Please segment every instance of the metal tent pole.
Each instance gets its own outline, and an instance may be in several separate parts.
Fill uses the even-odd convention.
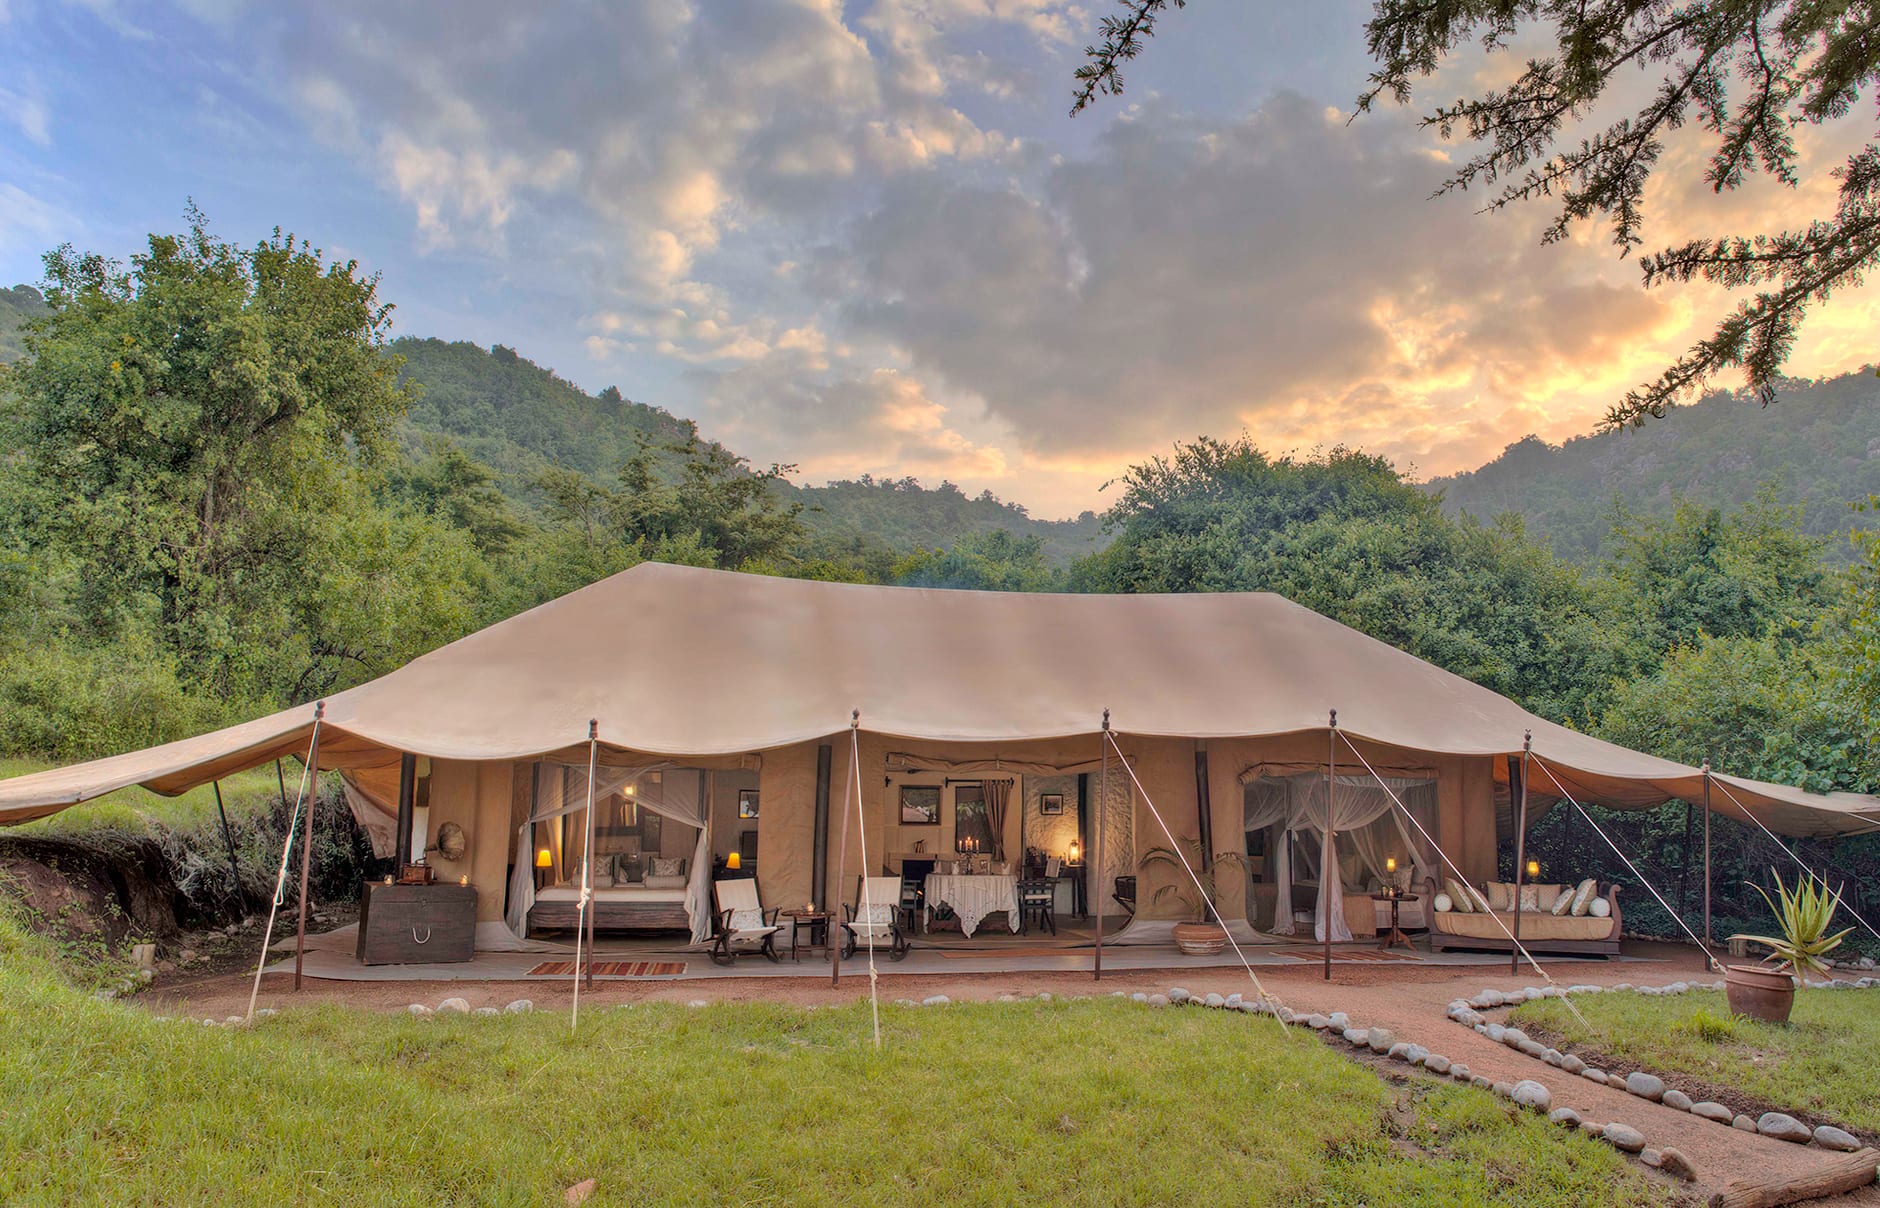
[[[1516,822],[1516,845],[1514,879],[1513,926],[1511,934],[1516,946],[1510,953],[1510,974],[1518,972],[1520,926],[1521,922],[1521,890],[1525,868],[1525,842],[1529,769],[1529,762],[1531,755],[1532,735],[1531,730],[1524,732],[1524,743],[1521,767],[1521,777]]]
[[[1104,823],[1108,802],[1108,782],[1110,712],[1107,707],[1102,714],[1102,754],[1095,834],[1094,867],[1096,905],[1095,910],[1096,942],[1093,969],[1093,980],[1101,980],[1102,970],[1104,896],[1102,883],[1104,868]]]
[[[1331,977],[1331,936],[1333,925],[1331,906],[1333,879],[1337,874],[1334,839],[1334,795],[1336,780],[1338,726],[1336,709],[1331,709],[1329,717],[1328,740],[1329,744],[1327,786],[1327,816],[1323,836],[1320,875],[1320,919],[1323,938],[1323,979],[1329,981]]]
[[[324,714],[324,700],[316,703],[315,720],[310,745],[308,769],[309,787],[305,803],[305,819],[303,833],[294,978],[293,988],[297,993],[302,987],[305,938],[310,877],[310,859],[314,805],[317,799],[319,736]]]

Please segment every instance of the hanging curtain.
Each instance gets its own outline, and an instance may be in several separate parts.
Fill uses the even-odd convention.
[[[527,915],[536,901],[531,840],[536,825],[582,810],[588,805],[587,768],[583,765],[545,764],[536,780],[536,799],[530,817],[519,827],[505,919],[510,931],[519,939],[526,937]],[[627,787],[662,765],[629,768],[599,767],[596,771],[593,798],[596,804]],[[564,870],[557,827],[550,827],[551,851],[556,871]]]
[[[1434,780],[1390,777],[1379,779],[1366,774],[1337,776],[1337,792],[1331,802],[1330,823],[1335,832],[1333,866],[1316,868],[1319,891],[1315,905],[1314,938],[1323,942],[1328,924],[1334,941],[1350,941],[1353,937],[1344,918],[1343,875],[1338,857],[1341,847],[1353,851],[1360,862],[1373,865],[1380,876],[1385,852],[1368,827],[1390,814],[1406,853],[1415,852],[1420,859],[1433,857],[1426,844],[1409,842],[1413,831],[1397,811],[1385,784],[1412,809],[1427,808],[1430,818],[1417,818],[1428,828],[1434,828]],[[1308,866],[1323,865],[1319,855],[1328,815],[1327,778],[1324,773],[1303,772],[1284,776],[1262,776],[1246,782],[1244,818],[1249,830],[1261,825],[1280,825],[1278,894],[1273,931],[1287,936],[1295,933],[1291,907],[1293,832],[1306,836],[1313,841],[1297,845]]]
[[[658,784],[643,785],[636,796],[639,807],[658,816],[696,829],[698,833],[690,863],[685,904],[691,926],[693,943],[702,943],[711,940],[712,920],[711,887],[711,861],[707,796],[704,791],[705,772],[697,769],[666,770]]]
[[[982,780],[980,782],[995,862],[1004,862],[1006,858],[1004,844],[1006,813],[1012,785],[1011,780]]]

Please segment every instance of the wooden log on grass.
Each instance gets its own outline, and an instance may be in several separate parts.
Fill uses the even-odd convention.
[[[1770,1208],[1845,1193],[1875,1182],[1880,1165],[1880,1150],[1864,1148],[1853,1153],[1835,1156],[1811,1172],[1800,1177],[1776,1182],[1739,1181],[1710,1199],[1711,1208]]]

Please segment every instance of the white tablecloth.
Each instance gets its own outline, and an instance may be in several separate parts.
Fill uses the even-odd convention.
[[[925,912],[924,925],[930,920],[933,905],[944,903],[959,917],[964,935],[971,936],[985,915],[1003,910],[1008,912],[1010,930],[1016,934],[1020,928],[1017,894],[1017,878],[1013,876],[936,874],[928,875],[924,884]]]

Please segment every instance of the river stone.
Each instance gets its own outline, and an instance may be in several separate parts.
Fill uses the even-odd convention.
[[[1511,1096],[1513,1091],[1513,1085],[1504,1081],[1497,1081],[1492,1084],[1492,1089],[1493,1093],[1500,1097],[1506,1098]]]
[[[492,1016],[498,1016],[502,1013],[500,1009],[492,1006],[477,1007],[472,1013],[477,1016],[485,1017]]]
[[[1530,1057],[1538,1059],[1542,1058],[1546,1050],[1541,1044],[1531,1039],[1525,1039],[1515,1046],[1518,1051]]]
[[[1430,1051],[1424,1046],[1412,1043],[1407,1046],[1404,1056],[1404,1060],[1413,1065],[1422,1065],[1428,1058]]]
[[[1689,1111],[1693,1104],[1689,1096],[1676,1089],[1666,1089],[1663,1094],[1660,1101],[1666,1106],[1682,1111]]]
[[[1490,1040],[1496,1043],[1503,1043],[1508,1030],[1505,1025],[1491,1022],[1486,1025],[1485,1034]]]
[[[1551,1092],[1541,1083],[1531,1080],[1522,1080],[1512,1088],[1510,1098],[1519,1105],[1545,1112],[1551,1108]]]
[[[1660,1152],[1660,1169],[1666,1174],[1685,1181],[1694,1181],[1698,1178],[1696,1169],[1690,1158],[1674,1147],[1665,1147]]]
[[[1158,993],[1149,996],[1146,1001],[1149,1006],[1155,1008],[1160,1008],[1170,1006],[1170,1001],[1167,996]]]
[[[1203,1001],[1204,1005],[1211,1008],[1219,1008],[1225,1006],[1225,997],[1217,993],[1209,993]]]
[[[1518,1028],[1504,1028],[1500,1041],[1510,1047],[1518,1047],[1523,1042],[1529,1039],[1525,1032]]]
[[[1639,1159],[1643,1165],[1655,1169],[1660,1168],[1662,1164],[1662,1155],[1658,1149],[1648,1147],[1639,1152]]]
[[[1329,1017],[1329,1027],[1342,1030],[1350,1026],[1349,1018],[1346,1012],[1338,1011],[1332,1013]]]
[[[1223,1006],[1228,1009],[1239,1010],[1245,1001],[1243,994],[1237,992],[1229,995],[1224,999]],[[1041,994],[1040,999],[1048,1001],[1050,996],[1046,994]]]
[[[1168,1001],[1172,1004],[1181,1004],[1186,1002],[1190,997],[1190,992],[1184,988],[1176,987],[1170,990],[1167,995]]]
[[[1149,997],[1145,992],[1138,991],[1129,995],[1131,1001],[1145,1004],[1149,1001]]]
[[[1374,1053],[1386,1053],[1394,1042],[1394,1037],[1388,1029],[1374,1027],[1368,1030],[1368,1045]]]
[[[419,1003],[411,1003],[407,1008],[408,1013],[415,1017],[424,1017],[432,1014],[431,1009],[426,1005]]]
[[[1429,1072],[1440,1075],[1450,1074],[1453,1066],[1447,1057],[1439,1054],[1431,1054],[1423,1060],[1423,1067]]]
[[[1623,1152],[1636,1154],[1642,1151],[1645,1145],[1645,1138],[1640,1131],[1626,1124],[1616,1122],[1607,1124],[1602,1133],[1604,1140]]]
[[[1559,1107],[1549,1112],[1548,1119],[1550,1123],[1566,1127],[1577,1127],[1582,1123],[1581,1118],[1575,1110],[1569,1107]]]
[[[1578,1075],[1583,1073],[1587,1067],[1585,1061],[1574,1054],[1562,1054],[1561,1067],[1567,1074]]]
[[[1587,1068],[1582,1070],[1580,1077],[1599,1085],[1605,1085],[1607,1081],[1607,1075],[1601,1070],[1594,1068]]]
[[[1408,1060],[1408,1054],[1411,1047],[1407,1042],[1395,1042],[1389,1048],[1386,1055],[1393,1059]]]
[[[1746,1115],[1737,1113],[1732,1120],[1732,1127],[1738,1130],[1754,1133],[1758,1131],[1756,1122]]]
[[[1813,1135],[1810,1129],[1792,1116],[1777,1112],[1769,1112],[1764,1114],[1756,1121],[1756,1129],[1760,1134],[1777,1139],[1803,1144],[1811,1140]]]
[[[1321,1013],[1312,1013],[1307,1020],[1308,1025],[1315,1030],[1324,1031],[1331,1025],[1328,1017]]]
[[[1704,1101],[1693,1104],[1690,1109],[1691,1113],[1705,1119],[1724,1124],[1729,1124],[1733,1117],[1732,1111],[1723,1105],[1713,1101]]]
[[[1471,1087],[1478,1089],[1491,1089],[1491,1083],[1486,1077],[1479,1075],[1472,1075],[1469,1080]]]
[[[1603,1135],[1604,1125],[1595,1121],[1583,1119],[1578,1126],[1580,1131],[1590,1136],[1599,1137]]]
[[[1450,1071],[1451,1077],[1457,1080],[1466,1082],[1471,1080],[1471,1069],[1466,1063],[1453,1062]]]
[[[532,1000],[524,998],[512,1001],[503,1008],[504,1012],[517,1014],[532,1012],[534,1007]]]
[[[1851,1152],[1861,1147],[1858,1139],[1842,1129],[1829,1125],[1822,1125],[1813,1130],[1813,1141],[1822,1148],[1844,1152]]]
[[[1661,1100],[1666,1090],[1661,1079],[1653,1075],[1640,1071],[1634,1071],[1625,1077],[1625,1088],[1629,1093],[1654,1102]]]
[[[1364,1029],[1346,1027],[1341,1034],[1346,1041],[1352,1045],[1362,1047],[1368,1043],[1368,1032]]]
[[[1563,1055],[1556,1049],[1549,1047],[1542,1052],[1541,1057],[1548,1064],[1557,1067],[1563,1066]]]

